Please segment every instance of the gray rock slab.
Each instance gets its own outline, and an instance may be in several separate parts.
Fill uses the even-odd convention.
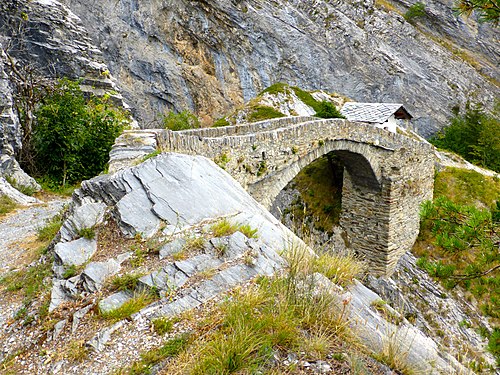
[[[178,261],[174,263],[180,270],[190,277],[200,272],[218,267],[223,263],[221,260],[209,254],[200,254],[186,260]]]
[[[92,304],[89,305],[78,310],[73,314],[73,320],[71,330],[72,334],[75,334],[78,328],[81,319],[92,309],[94,305]]]
[[[85,344],[90,347],[99,352],[105,349],[105,345],[108,343],[111,338],[111,335],[125,324],[123,320],[116,323],[110,327],[107,327],[98,332],[93,338]]]
[[[140,285],[151,288],[167,291],[175,290],[183,285],[187,282],[189,277],[182,271],[172,264],[169,264],[163,268],[148,275],[141,277],[139,280]]]
[[[98,305],[100,311],[104,313],[114,310],[120,307],[126,302],[132,298],[130,293],[123,291],[115,293],[100,301]]]
[[[157,310],[153,315],[153,317],[165,317],[174,316],[179,314],[183,312],[200,306],[202,302],[194,298],[190,295],[186,295],[171,303],[170,303],[163,307]]]
[[[92,262],[88,264],[82,273],[83,284],[85,289],[90,292],[95,292],[101,289],[105,280],[111,276],[119,272],[120,268],[120,264],[114,259],[110,259],[105,262]]]
[[[95,239],[90,240],[85,238],[81,238],[76,240],[68,242],[59,243],[55,246],[54,251],[59,261],[64,265],[70,266],[72,265],[79,266],[85,263],[93,256],[97,249],[97,243]]]
[[[58,338],[62,332],[68,321],[66,320],[68,319],[65,319],[58,322],[54,325],[54,329],[52,335],[52,340],[54,340]]]
[[[89,203],[85,203],[75,208],[70,216],[64,222],[60,232],[61,234],[61,239],[65,241],[69,241],[77,237],[80,230],[87,228],[92,228],[101,223],[102,223],[107,206],[102,202],[93,202]]]
[[[60,305],[64,302],[68,301],[71,299],[70,298],[65,291],[63,285],[66,281],[64,280],[54,280],[51,292],[51,299],[49,307],[49,312],[51,312]]]
[[[131,238],[139,232],[144,238],[149,238],[159,230],[161,221],[152,211],[152,205],[145,190],[141,189],[136,189],[123,197],[116,205],[122,228]]]
[[[172,241],[162,246],[159,252],[159,256],[160,260],[161,260],[182,250],[182,249],[187,241],[183,238],[177,238]]]

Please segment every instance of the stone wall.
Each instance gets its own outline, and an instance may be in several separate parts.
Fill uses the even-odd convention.
[[[174,132],[166,130],[156,130],[158,148],[163,151],[199,154],[211,158],[237,180],[255,199],[268,208],[282,189],[305,167],[321,156],[334,152],[343,162],[345,167],[342,203],[341,226],[345,229],[351,248],[364,255],[374,274],[391,274],[399,257],[413,245],[419,230],[419,210],[421,202],[432,198],[434,167],[434,156],[431,145],[361,123],[354,123],[341,119],[318,120],[307,118],[286,118],[242,126]],[[114,169],[118,162],[112,162],[110,168]],[[120,139],[131,138],[130,133]]]

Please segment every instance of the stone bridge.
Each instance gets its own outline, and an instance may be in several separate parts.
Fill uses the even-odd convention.
[[[292,117],[251,124],[218,128],[208,128],[174,132],[165,130],[141,131],[150,134],[152,149],[154,141],[161,151],[203,155],[212,159],[243,185],[257,201],[269,208],[281,190],[306,166],[323,155],[333,153],[341,159],[345,167],[343,176],[341,226],[346,231],[348,246],[365,257],[371,273],[390,275],[401,255],[412,247],[419,230],[419,206],[425,200],[432,199],[434,168],[434,158],[431,146],[401,134],[396,134],[362,123],[355,123],[340,119],[320,119],[309,117]],[[111,156],[127,143],[122,141],[117,142]]]

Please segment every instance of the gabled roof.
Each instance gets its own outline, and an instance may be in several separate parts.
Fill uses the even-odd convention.
[[[368,103],[346,102],[340,111],[349,121],[355,121],[375,123],[383,123],[388,120],[389,117],[394,114],[397,119],[411,119],[412,117],[402,104],[396,103]]]

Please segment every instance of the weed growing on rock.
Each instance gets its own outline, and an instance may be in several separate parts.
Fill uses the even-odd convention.
[[[95,238],[96,235],[95,230],[92,226],[91,228],[83,228],[79,229],[77,233],[79,237],[82,237],[90,240]]]
[[[134,294],[133,298],[132,298],[116,309],[110,311],[104,312],[100,312],[100,316],[106,320],[117,321],[127,318],[153,302],[157,297],[154,293],[145,292],[141,292]]]
[[[160,335],[164,335],[167,333],[171,332],[173,329],[174,324],[180,320],[177,318],[172,318],[172,319],[164,317],[160,317],[153,320],[152,319],[152,324],[154,329],[156,333]]]
[[[228,236],[234,233],[238,230],[238,226],[229,222],[226,218],[224,218],[211,226],[211,230],[213,233],[214,237],[221,237]]]

